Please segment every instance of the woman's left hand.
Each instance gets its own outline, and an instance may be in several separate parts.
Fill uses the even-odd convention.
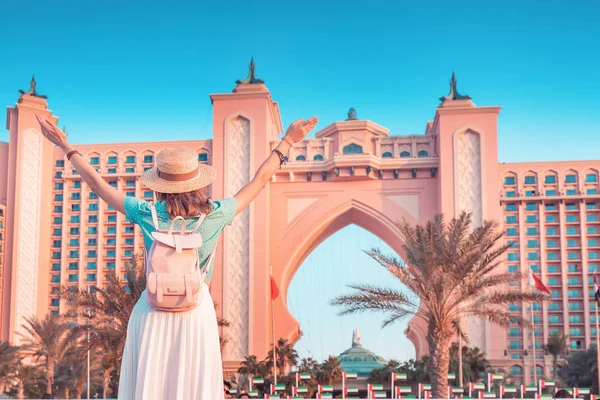
[[[305,121],[301,119],[295,121],[289,126],[283,139],[287,141],[291,145],[303,139],[316,125],[319,119],[315,116]]]
[[[61,129],[57,127],[55,123],[48,118],[45,119],[39,115],[36,114],[36,117],[41,128],[42,134],[51,142],[57,146],[63,149],[68,148],[68,143],[66,135]]]

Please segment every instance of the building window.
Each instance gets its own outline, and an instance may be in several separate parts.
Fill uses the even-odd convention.
[[[125,171],[125,173],[134,173],[135,171],[136,170],[132,167],[127,167]]]
[[[110,156],[109,155],[107,164],[109,165],[113,165],[117,164],[117,157],[115,156]]]
[[[207,162],[208,160],[208,153],[201,153],[199,154],[198,155],[198,161],[201,162]]]
[[[97,194],[93,193],[95,192],[90,192],[89,195],[89,199],[92,200],[97,200],[98,198]]]
[[[527,260],[531,261],[535,261],[539,259],[538,257],[538,253],[536,252],[530,252],[528,253],[527,254]]]
[[[125,229],[125,233],[134,233],[134,227],[132,226],[126,226]]]
[[[97,268],[97,263],[95,261],[91,261],[87,263],[86,269],[91,270],[96,270]]]
[[[561,319],[559,315],[550,315],[548,318],[550,323],[556,324],[561,323]]]
[[[509,341],[509,349],[512,350],[520,350],[521,348],[521,342],[519,341]]]
[[[547,248],[557,248],[558,246],[558,244],[556,240],[547,240],[546,245]]]
[[[565,183],[576,183],[576,175],[570,174],[565,176]]]
[[[512,212],[516,211],[516,204],[512,203],[507,203],[506,206],[505,210],[508,212]]]
[[[581,285],[581,283],[578,277],[569,277],[568,280],[568,285],[574,286],[575,285]]]
[[[589,183],[596,183],[597,181],[597,175],[595,174],[586,174],[586,182]]]
[[[586,194],[589,195],[594,195],[598,194],[597,191],[597,189],[586,189]]]
[[[125,163],[128,164],[134,164],[135,162],[135,156],[131,155],[127,156],[126,155]]]
[[[556,184],[556,176],[554,175],[549,175],[545,176],[545,184]]]
[[[75,215],[77,216],[71,216],[70,219],[70,223],[78,223],[80,222],[80,218],[79,215]]]
[[[68,277],[68,282],[78,282],[78,274],[69,274]]]
[[[597,214],[587,214],[586,217],[586,221],[589,222],[596,222],[598,221],[598,217]]]
[[[126,238],[125,241],[125,245],[134,245],[134,239],[132,238]]]
[[[504,185],[515,185],[515,177],[511,176],[506,176],[504,180]]]
[[[568,210],[575,210],[577,209],[575,203],[567,203],[565,209]]]
[[[536,211],[537,209],[537,203],[527,203],[526,206],[526,210],[529,211]]]
[[[97,227],[88,227],[88,234],[97,234]]]
[[[70,228],[69,234],[72,235],[79,235],[80,230],[79,229],[78,227],[74,227]]]
[[[392,156],[393,156],[391,152],[387,151],[389,152],[384,152],[382,155],[383,158],[392,158]]]
[[[153,192],[151,191],[144,191],[143,196],[146,199],[152,199],[153,197]]]
[[[573,196],[577,195],[577,190],[575,189],[570,189],[566,190],[566,195],[569,196]]]
[[[506,236],[517,236],[517,228],[508,228],[506,231]]]
[[[128,249],[129,250],[125,250],[124,255],[124,257],[128,257],[128,258],[133,256],[133,251]]]
[[[526,175],[524,184],[535,184],[536,182],[535,176],[527,176]]]
[[[530,227],[526,229],[526,231],[527,235],[534,236],[538,234],[537,228],[535,227]]]
[[[95,250],[88,250],[87,253],[87,257],[90,258],[96,258],[97,256],[97,251]]]
[[[590,251],[592,252],[588,252],[588,258],[591,259],[596,259],[600,258],[598,256],[598,252],[594,251]]]
[[[518,257],[517,253],[508,253],[508,261],[518,261]]]
[[[517,223],[517,216],[515,215],[509,215],[511,216],[506,216],[506,223],[508,224],[512,224]]]
[[[587,243],[588,245],[588,247],[597,247],[598,245],[598,240],[596,239],[588,239]]]
[[[145,163],[153,163],[153,155],[145,155],[143,161]]]
[[[51,282],[54,283],[60,283],[60,275],[52,275]]]
[[[527,248],[538,248],[539,246],[538,241],[536,240],[528,240],[527,243]]]
[[[110,269],[114,269],[115,267],[115,262],[113,261],[109,261],[111,262],[106,262],[106,268]]]
[[[90,203],[88,207],[88,211],[89,211],[93,212],[98,211],[98,204],[96,203]],[[92,216],[91,216],[89,217],[91,218]],[[98,217],[94,216],[93,217],[97,217],[96,218]],[[97,222],[97,221],[98,220],[94,221]]]
[[[80,194],[79,192],[75,192],[71,194],[71,200],[80,200]]]
[[[313,160],[316,161],[321,161],[323,160],[323,156],[320,154],[318,154],[314,156]]]
[[[113,258],[115,257],[115,250],[107,250],[106,253],[106,257]]]
[[[427,151],[426,151],[423,150],[418,152],[418,157],[422,158],[424,157],[428,157],[429,155]]]
[[[576,235],[577,233],[577,228],[573,227],[570,227],[566,228],[566,234],[569,235]]]
[[[545,218],[545,222],[548,223],[555,223],[557,222],[557,218],[556,215],[546,215]]]
[[[560,305],[561,304],[554,302],[548,304],[548,310],[551,311],[560,311]],[[552,335],[552,328],[551,330],[550,334]],[[557,329],[555,328],[553,328],[553,329]]]
[[[94,273],[90,273],[86,274],[86,280],[87,282],[91,282],[96,281],[96,274]]]
[[[578,252],[568,252],[567,257],[568,260],[578,260],[580,257]]]
[[[568,239],[570,240],[567,240],[567,247],[578,247],[578,244],[577,240],[572,239]]]
[[[553,273],[560,272],[558,269],[558,265],[548,265],[548,271],[549,273]]]
[[[527,215],[526,218],[526,223],[537,223],[537,216],[535,215]]]
[[[509,331],[509,337],[520,337],[521,335],[521,329],[519,328],[510,328]]]
[[[349,145],[344,147],[343,150],[343,154],[362,154],[362,147],[353,143]]]
[[[587,234],[597,234],[598,232],[598,231],[597,227],[587,227],[586,230]]]
[[[89,246],[97,246],[97,238],[89,238],[87,244]]]
[[[507,191],[506,190],[505,195],[508,198],[512,198],[516,197],[516,192],[514,191]]]
[[[519,269],[518,265],[509,265],[508,267],[508,271],[509,273],[518,272],[519,270]]]
[[[90,160],[90,164],[93,165],[99,165],[99,157],[91,157]]]
[[[128,180],[125,182],[125,186],[128,187],[135,187],[135,182],[136,184],[135,180]]]
[[[404,151],[400,153],[400,157],[403,158],[409,158],[411,156],[409,152],[405,151]]]

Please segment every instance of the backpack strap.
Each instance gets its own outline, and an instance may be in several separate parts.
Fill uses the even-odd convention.
[[[194,233],[199,229],[206,216],[206,214],[201,214],[194,225],[193,225],[191,233],[193,234]]]
[[[212,251],[207,260],[203,269],[203,271],[206,275],[208,272],[208,268],[209,268],[216,253],[217,248],[217,244],[216,243]]]
[[[157,232],[158,231],[160,230],[158,224],[158,219],[156,210],[155,205],[153,202],[150,206],[150,208],[154,226]]]

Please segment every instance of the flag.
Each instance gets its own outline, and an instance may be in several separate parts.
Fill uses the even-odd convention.
[[[343,378],[344,380],[349,379],[354,379],[358,378],[358,376],[356,372],[349,372],[343,371]]]
[[[549,288],[530,270],[530,276],[533,281],[533,286],[539,291],[547,293],[549,295],[551,295],[551,292]],[[530,281],[530,287],[531,285],[531,279]]]
[[[597,306],[600,305],[600,285],[598,282],[597,274],[595,272],[594,274],[594,295]]]
[[[405,373],[399,373],[393,372],[392,375],[392,380],[406,380],[407,378],[407,374]]]
[[[307,393],[308,391],[308,387],[306,386],[300,386],[296,387],[292,387],[294,396],[295,395],[297,395],[300,393]]]
[[[271,299],[274,300],[279,296],[279,290],[274,279],[272,275],[270,275],[270,279],[271,295]]]
[[[507,393],[516,393],[517,391],[517,387],[515,386],[501,386],[501,394],[503,395]]]

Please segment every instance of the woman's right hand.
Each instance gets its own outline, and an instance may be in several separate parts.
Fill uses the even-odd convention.
[[[291,123],[287,130],[283,139],[291,145],[303,139],[316,125],[319,119],[315,116],[305,121],[306,120],[301,119],[297,120]]]
[[[64,150],[68,147],[68,143],[66,135],[61,129],[57,127],[55,123],[49,119],[45,119],[39,115],[36,114],[36,117],[41,128],[42,134],[51,142],[57,146]]]

